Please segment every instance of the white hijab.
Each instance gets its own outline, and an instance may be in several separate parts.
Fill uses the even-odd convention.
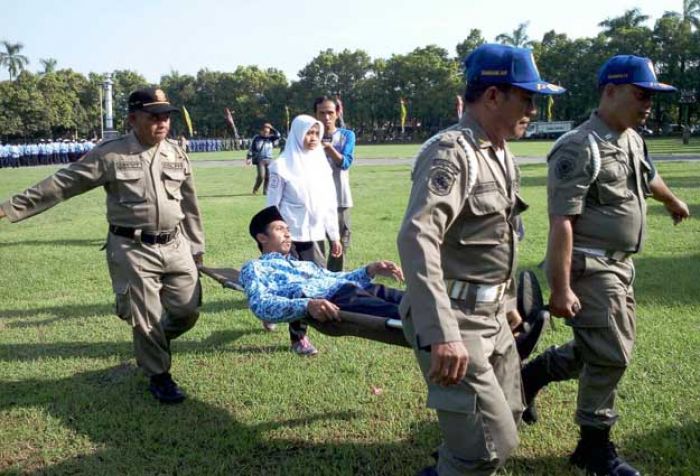
[[[329,188],[328,183],[332,184],[332,170],[327,160],[321,143],[314,150],[304,149],[304,137],[314,124],[319,126],[319,137],[323,137],[324,127],[322,123],[309,115],[300,115],[295,117],[291,125],[291,129],[283,151],[277,160],[273,162],[275,171],[284,180],[298,185],[298,189],[305,191],[305,205],[312,215],[317,217],[322,215],[330,199],[335,199],[335,194],[331,197],[326,196],[333,191],[333,187]]]

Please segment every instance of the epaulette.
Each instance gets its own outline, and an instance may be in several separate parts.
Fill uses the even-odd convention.
[[[99,142],[95,145],[94,149],[98,149],[103,147],[109,144],[114,144],[118,141],[126,140],[125,139],[129,136],[127,135],[123,135],[118,137],[109,139],[104,139]]]

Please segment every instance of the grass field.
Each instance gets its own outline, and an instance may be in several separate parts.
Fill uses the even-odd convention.
[[[146,391],[147,381],[134,366],[129,328],[112,314],[113,297],[101,247],[105,237],[104,192],[97,189],[20,224],[0,224],[0,474],[173,475],[410,475],[431,461],[430,455],[440,438],[433,413],[425,408],[425,388],[410,350],[352,338],[329,338],[312,331],[311,338],[321,352],[315,359],[303,359],[290,354],[285,329],[266,334],[247,308],[242,295],[205,280],[203,312],[196,328],[173,343],[173,373],[191,398],[175,408],[159,405]],[[620,387],[618,405],[622,418],[613,433],[622,453],[647,475],[693,475],[700,466],[700,302],[698,279],[700,225],[696,219],[673,228],[660,205],[654,202],[649,206],[649,234],[646,249],[637,262],[638,338],[634,360]],[[246,228],[251,215],[264,205],[264,197],[247,195],[253,180],[252,168],[209,167],[195,169],[207,237],[207,262],[211,265],[238,265],[257,254]],[[348,256],[351,267],[379,258],[396,259],[395,236],[404,210],[409,187],[408,166],[378,166],[353,169],[352,182],[355,199],[353,244]],[[540,424],[521,429],[521,445],[503,473],[510,475],[570,475],[565,459],[576,443],[577,431],[572,418],[576,397],[575,383],[567,382],[546,389],[539,400]],[[540,165],[523,166],[523,193],[532,206],[525,216],[527,235],[521,254],[521,267],[534,267],[542,258],[546,235],[545,168]],[[692,214],[700,215],[700,162],[659,163],[664,178],[691,206]],[[51,169],[0,170],[0,198],[42,179]],[[571,331],[560,322],[545,337],[545,345],[567,341]]]
[[[652,156],[700,156],[700,137],[693,137],[688,145],[683,145],[680,138],[652,138],[647,140]],[[364,159],[389,158],[411,158],[415,156],[421,144],[384,144],[382,145],[358,145],[356,149],[356,157]],[[524,140],[511,142],[510,147],[514,155],[522,157],[544,157],[551,148],[553,141],[543,140]],[[190,155],[195,160],[222,160],[241,159],[245,158],[245,151],[230,151],[226,152],[194,153]]]

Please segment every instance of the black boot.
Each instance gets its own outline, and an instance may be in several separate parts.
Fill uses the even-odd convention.
[[[586,426],[581,426],[581,437],[575,450],[570,459],[570,463],[580,469],[585,470],[587,475],[592,476],[641,476],[640,472],[627,463],[618,455],[614,444],[609,439],[610,428],[602,429]]]
[[[522,368],[521,373],[523,385],[523,391],[525,399],[525,408],[522,418],[525,423],[530,424],[536,423],[538,419],[537,408],[536,410],[535,399],[540,390],[552,381],[548,374],[546,362],[542,355],[529,362]]]
[[[154,375],[150,377],[149,391],[153,394],[156,399],[165,404],[175,404],[180,403],[185,400],[186,396],[174,381],[169,373],[167,372],[160,374]]]

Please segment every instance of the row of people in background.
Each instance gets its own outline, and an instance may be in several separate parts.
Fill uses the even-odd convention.
[[[93,149],[95,145],[95,139],[89,140],[84,139],[78,140],[71,140],[67,139],[54,141],[41,139],[39,142],[25,143],[0,144],[0,168],[5,167],[13,167],[33,166],[74,162],[86,153]]]
[[[214,138],[192,139],[187,139],[181,135],[177,142],[189,153],[196,152],[213,152],[237,150],[242,150],[248,148],[251,143],[251,139],[229,139]]]

